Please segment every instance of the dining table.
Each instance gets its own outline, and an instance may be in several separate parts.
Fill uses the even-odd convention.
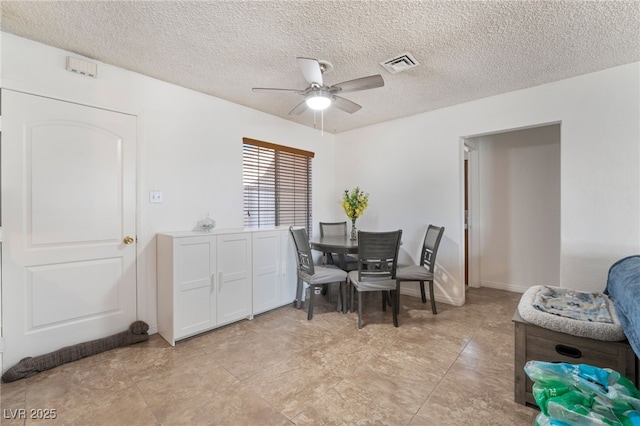
[[[310,241],[310,247],[314,250],[320,251],[324,253],[334,253],[338,255],[338,261],[337,266],[346,271],[346,254],[358,254],[358,239],[353,240],[348,236],[322,236],[318,237],[313,237]]]
[[[325,253],[337,254],[338,258],[337,266],[341,269],[346,271],[347,269],[346,254],[358,254],[358,239],[353,240],[348,236],[321,236],[311,238],[309,242],[312,249]],[[345,287],[342,300],[343,302],[341,309],[343,313],[347,313],[347,298],[349,293],[348,284]]]
[[[347,269],[346,254],[358,254],[358,239],[353,240],[348,236],[317,236],[310,239],[309,241],[311,249],[327,253],[338,254],[338,263],[335,265],[346,271]],[[343,302],[342,311],[346,313],[347,309],[346,297],[343,297]],[[349,284],[347,283],[344,296],[349,295]],[[403,245],[401,241],[399,245]]]
[[[346,254],[358,254],[358,239],[351,240],[349,236],[320,236],[318,237],[314,237],[309,240],[311,249],[323,252],[324,253],[334,253],[338,254],[339,261],[337,265],[342,269],[346,271]],[[402,245],[402,240],[399,244]]]

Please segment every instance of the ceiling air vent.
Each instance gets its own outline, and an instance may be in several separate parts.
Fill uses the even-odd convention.
[[[402,72],[419,65],[419,62],[409,53],[405,53],[401,55],[387,60],[380,63],[383,67],[393,74],[400,72]]]

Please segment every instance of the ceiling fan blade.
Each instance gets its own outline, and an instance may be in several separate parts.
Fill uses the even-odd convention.
[[[259,93],[268,92],[272,92],[276,91],[287,92],[302,93],[305,91],[301,90],[294,89],[274,88],[267,88],[255,87],[251,89],[253,90],[251,91]]]
[[[307,109],[306,100],[304,100],[300,103],[287,114],[289,115],[299,115],[303,113]]]
[[[344,98],[334,95],[332,99],[333,99],[332,105],[348,113],[355,113],[363,107],[356,103]]]
[[[371,89],[384,86],[384,81],[381,75],[378,74],[347,81],[335,84],[330,88],[333,92],[335,88],[336,89],[341,89],[334,92],[336,93],[343,93]]]
[[[309,84],[316,83],[321,86],[323,85],[323,80],[321,68],[319,62],[315,59],[299,57],[297,59],[300,67],[305,79]]]

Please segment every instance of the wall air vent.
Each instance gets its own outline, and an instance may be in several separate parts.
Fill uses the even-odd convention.
[[[405,53],[401,55],[387,60],[380,63],[383,67],[393,74],[400,72],[402,72],[419,65],[419,62],[409,53]]]

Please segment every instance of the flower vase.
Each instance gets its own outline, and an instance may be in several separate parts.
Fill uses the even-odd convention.
[[[357,235],[356,220],[354,219],[352,219],[352,224],[350,238],[351,240],[355,240],[357,239]]]

